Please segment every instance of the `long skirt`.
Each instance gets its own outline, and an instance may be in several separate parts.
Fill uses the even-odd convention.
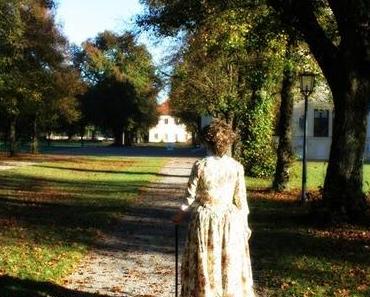
[[[193,210],[188,230],[187,239],[182,260],[181,277],[181,297],[254,297],[252,274],[248,240],[250,236],[250,231],[246,222],[247,218],[243,216],[240,210],[233,205],[226,207],[216,207],[215,206],[199,206]]]

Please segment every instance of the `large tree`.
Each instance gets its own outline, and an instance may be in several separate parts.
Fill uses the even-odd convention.
[[[343,1],[327,0],[318,1],[314,0],[272,0],[250,1],[189,1],[167,0],[157,1],[147,0],[143,1],[148,7],[147,14],[141,20],[141,24],[158,28],[160,33],[171,34],[180,30],[194,30],[207,16],[231,8],[245,8],[268,5],[274,9],[278,18],[289,27],[294,28],[308,44],[324,75],[330,87],[333,97],[335,113],[332,142],[328,167],[323,192],[324,209],[328,209],[327,217],[343,219],[347,218],[354,219],[359,215],[363,215],[367,207],[366,199],[362,189],[363,180],[362,169],[366,136],[367,117],[370,94],[370,25],[370,0]]]
[[[272,173],[274,158],[272,135],[274,109],[270,108],[273,104],[272,86],[280,67],[276,62],[281,50],[278,42],[274,42],[280,36],[273,36],[264,30],[262,25],[269,16],[269,10],[235,10],[231,9],[205,19],[196,29],[190,32],[186,39],[186,44],[176,60],[175,71],[172,81],[171,101],[180,116],[188,120],[190,115],[193,120],[193,127],[197,126],[197,116],[209,115],[215,118],[222,118],[231,123],[236,130],[240,129],[242,137],[238,145],[234,146],[234,155],[244,163],[248,173],[257,176],[266,176]],[[266,74],[260,69],[267,69]]]
[[[2,16],[0,24],[1,33],[0,62],[0,94],[2,109],[9,121],[10,154],[15,154],[17,120],[27,119],[32,122],[32,150],[37,151],[37,126],[48,102],[55,99],[49,95],[53,87],[54,73],[63,66],[67,43],[55,24],[54,17],[54,2],[47,0],[14,0],[12,1],[0,1],[1,12]]]
[[[89,40],[84,43],[82,51],[75,51],[75,63],[79,68],[83,78],[90,87],[83,101],[84,109],[87,114],[87,118],[94,124],[111,131],[115,139],[114,145],[123,145],[122,136],[124,132],[124,145],[130,145],[135,135],[155,124],[157,120],[156,103],[155,99],[160,87],[160,81],[158,77],[150,55],[145,46],[138,43],[134,35],[128,31],[120,35],[106,31],[101,33],[93,40]]]
[[[363,181],[363,166],[364,150],[366,139],[367,120],[370,92],[370,1],[366,0],[348,1],[349,0],[337,1],[332,0],[324,1],[313,1],[309,0],[289,1],[269,0],[268,2],[274,7],[284,22],[301,32],[323,72],[332,92],[335,110],[332,141],[329,162],[323,192],[323,199],[331,214],[353,218],[364,213],[366,206],[366,199],[362,189]],[[327,22],[320,18],[322,10],[329,11],[328,18],[336,23],[336,35],[327,30]]]

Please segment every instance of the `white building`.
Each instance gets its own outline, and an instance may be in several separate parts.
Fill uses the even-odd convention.
[[[307,112],[307,158],[313,160],[329,160],[330,147],[332,138],[333,122],[334,113],[332,104],[329,103],[309,101]],[[292,127],[293,137],[292,139],[294,151],[298,156],[302,156],[303,145],[304,101],[302,100],[294,105],[292,121]],[[370,117],[368,113],[368,119],[367,138],[364,155],[365,159],[370,159]]]
[[[309,101],[307,113],[307,158],[310,160],[328,160],[329,158],[330,149],[332,138],[333,122],[334,112],[332,103],[321,101]],[[303,138],[304,130],[303,132],[304,118],[304,99],[294,104],[292,120],[292,138],[293,150],[297,156],[302,157],[303,145]],[[365,159],[370,160],[370,114],[368,114],[367,139],[364,154]],[[203,127],[211,122],[212,117],[208,116],[203,116],[201,122]]]
[[[160,114],[159,120],[156,126],[149,130],[149,142],[153,142],[160,143],[158,142],[171,143],[177,143],[175,142],[184,143],[191,141],[191,134],[187,131],[186,126],[177,119],[171,115],[168,101],[165,101],[163,104],[159,105],[158,110]]]

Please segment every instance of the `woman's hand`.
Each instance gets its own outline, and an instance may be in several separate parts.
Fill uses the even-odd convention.
[[[183,220],[185,218],[186,212],[181,210],[179,210],[172,218],[172,222],[175,224],[180,224]]]

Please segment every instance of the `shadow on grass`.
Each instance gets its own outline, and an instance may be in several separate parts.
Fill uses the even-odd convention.
[[[157,222],[159,217],[169,221],[178,206],[179,201],[175,201],[175,206],[164,209],[130,206],[137,197],[149,195],[158,202],[170,200],[179,188],[183,188],[182,184],[149,183],[140,179],[140,176],[134,179],[126,181],[104,181],[100,180],[90,181],[74,181],[55,178],[33,177],[21,174],[12,173],[11,175],[0,174],[0,183],[2,187],[0,194],[0,221],[5,222],[10,220],[27,230],[28,237],[37,238],[38,242],[49,243],[46,241],[61,241],[69,243],[78,242],[91,247],[112,249],[121,243],[103,243],[96,241],[94,234],[102,235],[106,234],[112,237],[117,237],[118,242],[122,242],[122,236],[145,237],[145,232],[152,234],[158,233],[158,238],[172,233],[162,226],[163,222]],[[153,250],[159,251],[163,248],[169,248],[169,243],[163,237],[163,247],[160,239],[152,245]],[[114,226],[120,223],[125,229],[120,231],[117,235]],[[125,222],[122,218],[126,213],[129,217]],[[141,248],[150,249],[150,244],[146,244]],[[135,247],[140,248],[139,242]]]
[[[148,175],[148,174],[161,177],[181,177],[188,178],[188,175],[184,175],[168,174],[152,172],[139,172],[135,171],[115,170],[99,170],[83,168],[65,167],[59,166],[39,165],[33,165],[33,167],[47,168],[49,169],[68,170],[80,172],[104,173],[111,174],[117,174],[138,175]],[[175,168],[178,169],[180,168]]]
[[[206,154],[205,150],[200,148],[182,147],[173,148],[169,149],[165,147],[151,147],[141,146],[125,147],[103,146],[95,147],[91,146],[87,147],[64,147],[60,146],[58,147],[50,148],[46,150],[47,153],[68,155],[83,156],[119,156],[142,157],[201,157]]]
[[[104,295],[91,293],[82,292],[75,290],[67,289],[54,283],[15,278],[10,276],[0,276],[0,291],[1,297],[43,297],[47,296],[52,297],[108,297],[108,295]]]
[[[260,292],[260,296],[303,296],[305,291],[298,291],[311,287],[320,286],[328,288],[325,294],[316,296],[335,296],[334,291],[346,287],[354,290],[366,280],[366,274],[370,265],[370,260],[368,256],[370,243],[370,238],[366,236],[354,237],[339,236],[341,230],[316,228],[306,209],[291,201],[260,199],[250,199],[249,205],[251,209],[250,222],[253,233],[250,243],[253,262],[254,277],[258,290],[269,289],[268,293]],[[361,227],[352,226],[352,231],[348,231],[350,235],[354,232],[363,233]],[[370,288],[365,292],[357,292],[359,296],[368,296]]]

